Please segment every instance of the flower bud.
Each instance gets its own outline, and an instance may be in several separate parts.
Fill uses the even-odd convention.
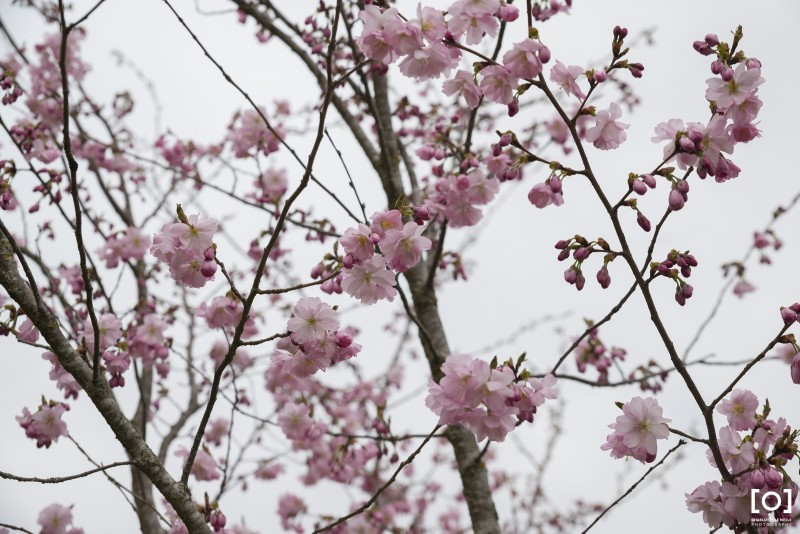
[[[797,321],[798,317],[796,312],[790,308],[781,308],[781,316],[785,324],[789,325]]]
[[[746,63],[746,67],[749,69],[757,68],[761,68],[762,64],[758,59],[754,58],[749,58]]]
[[[588,247],[581,247],[577,249],[573,254],[573,258],[578,261],[586,260],[591,254],[591,249]]]
[[[584,288],[586,280],[582,273],[578,273],[577,278],[575,284],[578,291],[580,291]]]
[[[347,269],[351,269],[353,266],[355,262],[354,258],[351,254],[347,254],[342,258],[342,263],[343,267]]]
[[[564,276],[565,281],[570,284],[574,284],[577,280],[578,276],[578,274],[573,267],[570,267],[569,269],[565,271]]]
[[[568,247],[568,242],[565,240],[560,240],[555,244],[555,248],[561,250],[562,250]]]
[[[637,222],[642,229],[646,232],[650,232],[651,228],[651,224],[648,218],[640,212],[637,212]]]
[[[518,100],[515,98],[509,102],[507,106],[508,108],[508,116],[511,117],[515,116],[519,111],[519,104]]]
[[[647,187],[645,183],[642,181],[638,180],[634,180],[631,184],[632,190],[636,193],[640,195],[644,195],[647,191]]]
[[[716,75],[719,75],[724,69],[724,64],[719,60],[715,60],[711,65],[711,72]]]
[[[650,174],[644,174],[640,176],[641,180],[649,187],[652,189],[656,188],[656,180],[654,176]]]
[[[611,281],[610,275],[607,268],[607,265],[603,265],[603,267],[598,271],[597,276],[597,281],[603,289],[609,288]]]
[[[685,204],[685,200],[682,194],[676,189],[672,189],[669,195],[669,208],[673,211],[677,211],[683,208]]]
[[[598,70],[597,69],[594,73],[593,79],[598,83],[602,83],[606,81],[607,79],[607,73],[602,69]]]
[[[337,332],[335,335],[336,342],[338,347],[345,348],[351,345],[353,340],[351,335],[345,332]]]
[[[682,289],[682,293],[685,298],[688,299],[692,297],[693,293],[693,288],[694,287],[689,284],[685,284]]]
[[[758,469],[753,471],[750,478],[750,483],[753,488],[758,489],[763,488],[766,482],[766,478],[762,469]]]
[[[686,152],[695,152],[695,143],[688,137],[685,136],[680,138],[679,144],[681,149]]]
[[[545,46],[542,46],[538,53],[538,56],[541,62],[541,63],[545,64],[548,63],[551,57],[551,53],[549,48]]]
[[[516,20],[519,16],[519,9],[515,6],[508,4],[504,4],[499,7],[498,14],[500,19],[506,22],[512,22]]]
[[[719,44],[719,40],[716,34],[707,34],[704,39],[705,43],[711,47],[715,46]]]
[[[783,482],[783,478],[779,471],[771,467],[766,469],[765,480],[767,486],[771,489],[776,489],[782,486]]]
[[[318,263],[311,271],[310,276],[312,279],[316,279],[320,277],[324,271],[324,267],[322,263]]]
[[[721,72],[721,77],[723,81],[728,82],[732,80],[734,76],[734,72],[732,68],[728,67],[727,67]]]
[[[693,44],[693,48],[699,53],[703,55],[707,56],[713,53],[712,48],[708,44],[703,41],[695,41]]]
[[[202,263],[200,270],[201,275],[207,278],[211,278],[215,273],[217,269],[217,264],[213,261],[207,260]]]
[[[549,186],[552,192],[557,194],[562,192],[562,183],[561,179],[557,176],[553,175],[549,180]]]
[[[204,259],[209,261],[214,260],[215,256],[215,252],[213,247],[208,247],[204,252]]]

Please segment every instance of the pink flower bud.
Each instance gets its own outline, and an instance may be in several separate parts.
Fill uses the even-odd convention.
[[[683,208],[685,204],[685,200],[682,194],[676,189],[672,189],[669,195],[669,208],[673,211],[677,211]]]
[[[425,221],[430,220],[430,215],[428,211],[425,207],[417,206],[412,209],[413,214],[415,218]]]
[[[722,72],[724,68],[724,64],[719,60],[715,60],[711,65],[711,72],[716,75],[718,75]]]
[[[631,184],[632,190],[636,193],[640,195],[644,195],[647,191],[647,187],[645,183],[642,181],[638,180],[634,180]]]
[[[650,174],[644,174],[640,176],[641,180],[649,187],[652,189],[656,188],[656,180],[654,176]]]
[[[782,486],[783,482],[783,478],[779,471],[771,467],[766,469],[765,480],[767,485],[771,489],[776,489]]]
[[[342,263],[343,267],[347,269],[351,269],[353,266],[355,262],[354,258],[351,254],[347,254],[342,258]]]
[[[764,473],[762,469],[758,469],[753,471],[750,478],[750,483],[753,488],[759,489],[763,488],[766,482],[766,478]]]
[[[310,276],[312,279],[316,279],[320,277],[324,271],[324,267],[322,263],[318,263],[311,271]]]
[[[689,285],[690,284],[685,284],[682,289],[682,293],[685,298],[688,299],[692,297],[693,293],[693,286]]]
[[[607,265],[603,265],[603,267],[598,271],[597,276],[597,281],[603,289],[609,288],[611,281],[610,275],[607,268]]]
[[[508,108],[508,116],[511,117],[515,116],[519,111],[519,104],[518,100],[515,98],[509,102],[507,106]]]
[[[575,270],[574,268],[570,267],[569,269],[565,271],[564,276],[565,281],[570,284],[574,284],[577,280],[578,278],[578,274]]]
[[[734,76],[734,71],[731,67],[727,67],[721,72],[721,77],[723,81],[728,82],[732,80]]]
[[[581,247],[577,249],[573,254],[573,258],[578,261],[586,260],[591,254],[591,249],[588,247]]]
[[[554,175],[550,178],[548,183],[550,188],[553,193],[562,193],[562,182],[559,177]]]
[[[749,69],[757,68],[761,68],[762,67],[762,63],[758,59],[754,58],[749,58],[746,63],[746,67]]]
[[[789,325],[797,321],[798,317],[796,312],[790,308],[781,308],[781,316],[785,324]]]
[[[565,240],[560,240],[555,244],[555,248],[561,250],[562,250],[568,247],[568,242]]]
[[[705,43],[711,47],[715,46],[719,44],[719,40],[716,34],[707,34],[704,39]]]
[[[200,273],[206,278],[211,278],[215,273],[217,269],[216,262],[209,260],[203,262],[200,269]]]
[[[519,11],[517,7],[509,4],[504,4],[499,7],[498,14],[501,20],[508,22],[512,22],[516,20],[519,16]]]
[[[557,257],[558,261],[562,261],[568,258],[569,256],[569,250],[567,249],[563,249],[565,250],[561,250]]]
[[[549,48],[545,46],[542,46],[538,53],[538,56],[541,62],[544,64],[548,63],[551,58],[551,53]]]
[[[503,134],[500,138],[499,143],[501,147],[504,147],[509,145],[513,137],[509,134]]]
[[[582,273],[578,273],[578,275],[575,284],[578,291],[580,291],[584,288],[586,280]]]
[[[793,358],[791,365],[790,371],[792,380],[794,384],[800,384],[800,353]]]
[[[607,78],[607,74],[605,70],[599,69],[601,70],[596,70],[593,77],[596,83],[601,83],[605,82]]]
[[[351,335],[347,333],[343,332],[336,332],[335,336],[337,344],[340,348],[345,348],[351,345],[353,340]]]
[[[648,218],[641,213],[642,212],[637,212],[637,222],[642,229],[646,232],[651,232],[651,223]]]
[[[706,56],[710,55],[713,51],[709,45],[703,41],[694,41],[693,48],[699,53]]]
[[[690,138],[683,136],[685,137],[681,137],[679,142],[680,148],[686,152],[695,152],[695,144]]]
[[[214,260],[215,256],[215,252],[213,247],[208,247],[204,252],[203,257],[204,255],[204,259],[210,261]]]
[[[795,303],[788,307],[791,309],[795,312],[795,313],[800,314],[800,303]]]

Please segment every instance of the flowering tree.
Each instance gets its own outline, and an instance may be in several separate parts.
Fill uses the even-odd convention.
[[[31,49],[20,46],[6,24],[0,27],[13,48],[1,59],[3,100],[0,122],[6,134],[0,168],[0,284],[3,288],[0,333],[41,352],[59,396],[21,399],[17,427],[41,449],[71,441],[96,468],[48,479],[1,471],[2,478],[21,483],[66,483],[82,477],[105,477],[130,504],[142,532],[254,532],[225,514],[238,495],[263,481],[283,481],[297,474],[303,484],[357,489],[352,506],[333,515],[294,493],[284,491],[274,504],[282,530],[299,532],[474,531],[479,533],[589,530],[682,446],[708,459],[708,471],[684,487],[686,508],[712,529],[772,533],[790,525],[798,490],[795,480],[798,432],[790,426],[794,413],[773,413],[764,391],[743,389],[740,381],[764,359],[783,359],[790,365],[779,380],[800,384],[800,357],[793,333],[800,303],[776,302],[774,334],[759,353],[735,363],[736,373],[703,390],[692,370],[711,362],[689,354],[729,291],[741,296],[755,289],[745,277],[750,259],[782,246],[775,227],[800,196],[778,208],[743,258],[725,265],[728,281],[686,352],[677,350],[663,310],[697,300],[689,280],[704,252],[665,247],[658,240],[664,226],[681,215],[692,187],[724,187],[742,171],[730,158],[759,137],[761,62],[744,50],[742,26],[723,39],[710,33],[692,46],[711,66],[704,94],[709,114],[689,122],[676,118],[655,125],[653,164],[610,187],[591,165],[599,150],[624,152],[628,115],[637,105],[635,81],[644,74],[627,28],[613,27],[609,55],[593,65],[566,65],[548,45],[548,19],[569,16],[570,1],[457,0],[444,6],[396,6],[381,2],[322,0],[304,20],[294,20],[274,1],[231,0],[240,21],[307,69],[320,87],[315,101],[261,103],[239,85],[168,0],[163,3],[177,26],[240,97],[242,105],[216,143],[202,144],[162,129],[150,142],[132,126],[133,95],[122,89],[107,101],[89,93],[81,47],[94,12],[107,8],[101,0],[82,13],[54,1],[24,1],[48,24],[48,35]],[[527,195],[531,210],[563,205],[580,183],[601,206],[612,233],[591,240],[566,227],[555,247],[567,283],[583,291],[590,270],[603,290],[611,287],[612,273],[630,287],[581,332],[565,336],[565,350],[554,358],[504,354],[495,347],[469,355],[450,349],[436,295],[447,284],[468,295],[469,258],[446,240],[451,233],[479,231],[500,190],[512,190],[530,176],[540,176]],[[532,484],[517,472],[491,469],[496,446],[549,412],[550,428],[535,429],[543,442],[560,436],[559,388],[565,382],[619,390],[625,399],[607,437],[588,437],[586,446],[650,466],[620,498],[547,510],[541,474]],[[404,387],[404,365],[420,348],[427,365],[425,408],[437,419],[433,428],[398,430],[391,399]],[[647,362],[603,341],[600,329],[627,306],[644,306],[651,326],[644,332],[667,360]],[[77,401],[83,414],[97,413],[128,457],[106,465],[95,460],[68,429]],[[450,491],[409,465],[427,448],[435,448],[438,461],[451,464],[461,481],[457,491]],[[80,532],[69,502],[43,506],[36,523],[48,534]],[[350,191],[341,195],[317,159],[327,144],[335,150]],[[692,401],[694,413],[666,413],[657,399],[668,385]],[[352,139],[367,164],[355,174],[333,137]],[[386,323],[394,350],[362,341]],[[385,199],[369,207],[360,193],[368,182],[379,184]],[[365,377],[363,359],[382,360],[382,373]],[[331,212],[317,213],[306,198],[326,196]],[[498,515],[497,496],[510,500],[514,518]],[[660,206],[655,214],[640,200],[648,191]],[[240,210],[247,224],[229,232]],[[665,285],[676,301],[657,298]],[[703,422],[699,433],[686,426],[695,418]],[[311,139],[308,151],[296,147],[299,139]],[[303,465],[296,474],[286,469],[290,461]],[[129,484],[114,473],[129,468]],[[631,245],[647,234],[643,251]]]

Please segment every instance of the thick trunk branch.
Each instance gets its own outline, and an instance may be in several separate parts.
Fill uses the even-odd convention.
[[[4,236],[0,236],[0,284],[32,321],[57,357],[62,367],[73,376],[86,393],[130,457],[173,507],[192,534],[196,533],[211,534],[204,517],[198,511],[187,488],[174,480],[145,442],[136,428],[127,418],[117,404],[106,381],[101,379],[96,382],[92,381],[92,370],[80,357],[59,328],[56,320],[48,310],[37,307],[34,296],[28,285],[19,273],[11,245]]]

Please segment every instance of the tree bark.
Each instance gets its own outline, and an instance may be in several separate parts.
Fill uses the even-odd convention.
[[[139,432],[123,413],[114,399],[107,383],[103,378],[94,383],[92,379],[92,369],[84,362],[58,327],[58,323],[49,310],[39,307],[28,284],[19,273],[12,244],[0,233],[0,283],[14,301],[25,313],[37,328],[65,370],[73,376],[95,406],[130,457],[158,490],[162,493],[192,534],[211,534],[204,517],[198,510],[187,487],[174,480],[142,438]]]

